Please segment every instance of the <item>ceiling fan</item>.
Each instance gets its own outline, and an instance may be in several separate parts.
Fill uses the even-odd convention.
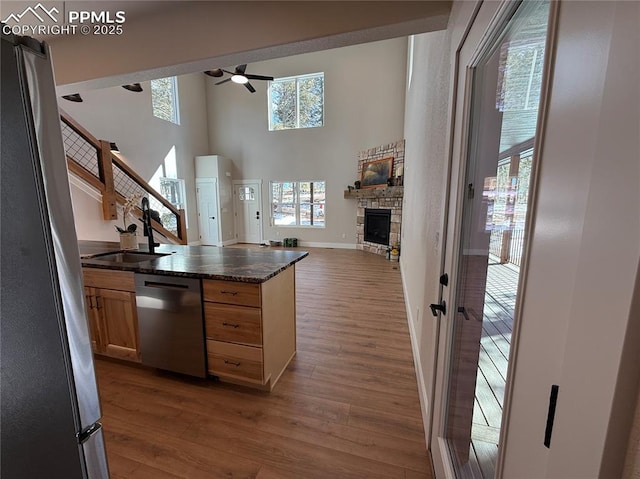
[[[236,66],[235,71],[233,72],[219,68],[217,69],[205,71],[205,74],[212,77],[221,77],[226,73],[232,76],[214,84],[219,85],[231,81],[235,83],[242,84],[252,93],[256,92],[255,88],[249,82],[249,80],[274,80],[274,77],[270,76],[257,75],[245,73],[247,64],[243,64]]]

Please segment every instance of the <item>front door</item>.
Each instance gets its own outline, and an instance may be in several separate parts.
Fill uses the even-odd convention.
[[[214,177],[209,179],[196,179],[197,200],[200,240],[202,245],[219,245],[219,225],[217,181]]]
[[[234,182],[234,203],[236,215],[236,221],[237,241],[243,243],[262,243],[262,210],[261,187],[261,180],[239,180]]]
[[[550,3],[542,2],[485,2],[481,5],[461,50],[459,60],[457,111],[451,169],[450,202],[445,251],[444,272],[450,276],[442,287],[440,345],[436,375],[436,396],[431,440],[434,465],[438,477],[493,478],[498,470],[498,459],[509,362],[511,358],[511,336],[517,318],[516,307],[520,278],[520,264],[529,222],[529,174],[535,160],[534,145],[542,81]]]

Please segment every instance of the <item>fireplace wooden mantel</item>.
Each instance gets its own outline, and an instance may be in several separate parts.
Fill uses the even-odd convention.
[[[376,188],[357,189],[349,190],[344,190],[344,199],[383,198],[402,198],[403,196],[404,186],[392,186],[394,187]]]

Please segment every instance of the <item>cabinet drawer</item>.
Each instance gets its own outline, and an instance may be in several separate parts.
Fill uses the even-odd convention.
[[[249,344],[260,346],[262,345],[261,323],[261,309],[233,305],[205,302],[204,305],[205,314],[206,336],[209,338],[218,340]]]
[[[91,268],[83,268],[84,286],[124,291],[135,292],[135,286],[134,273],[127,271],[121,271],[105,269]]]
[[[222,376],[234,377],[239,379],[262,383],[263,378],[262,369],[262,349],[260,348],[229,343],[212,340],[207,340],[208,370],[210,374]]]
[[[254,283],[246,283],[229,281],[209,280],[203,280],[203,296],[205,301],[212,301],[222,303],[256,307],[260,307],[260,284]]]

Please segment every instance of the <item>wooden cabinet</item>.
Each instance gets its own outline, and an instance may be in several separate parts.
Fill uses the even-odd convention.
[[[208,368],[209,373],[228,381],[252,385],[271,390],[295,354],[296,350],[295,313],[295,266],[294,265],[262,284],[212,280],[203,280],[203,291]]]
[[[83,268],[86,298],[92,346],[95,353],[131,361],[140,361],[134,276],[132,272],[87,268]]]

